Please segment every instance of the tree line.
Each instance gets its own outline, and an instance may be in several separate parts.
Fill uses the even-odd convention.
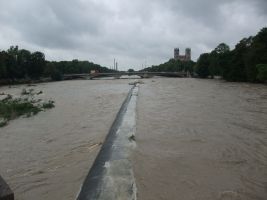
[[[101,73],[110,72],[114,72],[114,70],[112,70],[106,67],[103,67],[98,64],[92,63],[94,62],[84,61],[80,61],[76,59],[75,59],[71,61],[58,61],[60,62],[52,61],[51,62],[47,61],[46,66],[44,72],[44,76],[48,77],[49,75],[52,79],[53,80],[61,80],[63,74],[77,74],[90,73],[92,69]]]
[[[159,65],[154,65],[150,67],[142,69],[141,71],[156,72],[178,72],[182,71],[191,73],[192,74],[194,69],[195,63],[194,61],[183,61],[172,59],[169,60],[169,61]]]
[[[260,82],[267,82],[267,28],[263,28],[256,36],[251,36],[247,38],[243,38],[239,43],[235,45],[235,47],[232,51],[227,44],[223,43],[219,44],[215,49],[208,53],[201,54],[195,66],[194,70],[197,75],[202,78],[212,78],[215,76],[220,76],[224,79],[228,81],[237,81]]]
[[[17,81],[15,80],[26,79],[37,80],[43,77],[50,77],[55,80],[60,80],[63,74],[84,73],[90,73],[91,70],[96,70],[100,72],[111,72],[112,70],[94,63],[87,61],[80,61],[76,59],[71,61],[58,61],[60,62],[52,61],[46,61],[44,53],[38,51],[36,52],[31,52],[27,50],[23,49],[19,49],[18,46],[11,46],[8,50],[4,51],[0,51],[0,80]]]

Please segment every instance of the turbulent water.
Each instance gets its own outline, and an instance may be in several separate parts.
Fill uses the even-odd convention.
[[[39,113],[35,117],[14,119],[5,127],[0,129],[0,173],[5,179],[13,190],[17,200],[50,200],[55,199],[74,200],[79,191],[81,186],[91,166],[116,115],[130,88],[128,84],[129,80],[99,80],[91,81],[69,81],[40,84],[36,86],[27,87],[26,85],[7,87],[1,87],[0,92],[15,94],[19,94],[23,88],[32,88],[36,91],[44,91],[38,98],[55,100],[55,108]]]
[[[183,79],[175,78],[155,78],[143,80],[144,84],[140,85],[139,94],[137,101],[137,130],[135,139],[137,144],[131,160],[134,166],[134,171],[137,187],[137,198],[141,200],[249,200],[267,200],[267,85],[240,83],[231,83],[215,80]],[[24,88],[44,91],[38,98],[55,100],[55,108],[39,113],[35,117],[14,119],[5,127],[0,129],[0,173],[13,189],[17,200],[43,200],[58,199],[71,200],[75,198],[103,142],[116,115],[131,86],[128,85],[129,80],[89,80],[87,81],[68,81],[40,84],[28,87],[24,85],[0,88],[0,93],[19,94]]]
[[[137,148],[133,158],[138,194],[138,199],[145,200],[223,200],[267,200],[267,85],[240,83],[231,83],[215,80],[181,79],[149,79],[145,80],[145,84],[140,87],[137,110],[137,132],[136,136]]]

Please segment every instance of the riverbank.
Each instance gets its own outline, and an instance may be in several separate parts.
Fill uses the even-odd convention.
[[[195,79],[155,79],[153,80],[144,80],[145,84],[140,88],[137,106],[137,128],[136,139],[137,147],[133,158],[135,175],[137,187],[137,198],[144,200],[166,199],[193,200],[224,200],[228,199],[241,200],[266,200],[267,160],[267,87],[264,85],[244,83],[231,83],[217,80]]]

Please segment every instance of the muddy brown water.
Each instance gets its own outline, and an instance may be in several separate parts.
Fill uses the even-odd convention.
[[[55,100],[55,108],[47,111],[38,113],[36,116],[28,118],[21,118],[11,121],[8,126],[0,129],[0,173],[5,179],[13,190],[17,200],[53,200],[57,199],[74,200],[92,164],[115,117],[131,86],[128,85],[129,80],[109,80],[81,81],[77,81],[68,81],[40,84],[36,86],[27,87],[26,85],[7,87],[1,87],[0,92],[15,94],[19,95],[23,88],[32,88],[36,91],[42,90],[43,94],[39,95],[38,98]]]
[[[143,80],[145,84],[140,85],[137,103],[137,130],[135,139],[137,144],[131,160],[134,166],[134,171],[137,187],[137,198],[143,200],[255,200],[266,200],[267,194],[267,85],[240,83],[228,83],[216,80],[183,79],[171,78],[156,78]],[[128,80],[96,80],[94,81],[68,81],[39,84],[29,87],[25,85],[0,88],[0,92],[19,94],[23,88],[32,88],[36,91],[43,90],[39,98],[55,100],[55,108],[39,114],[30,118],[21,118],[11,121],[9,125],[0,129],[0,173],[6,180],[14,191],[17,200],[26,200],[75,199],[85,178],[118,111],[130,88]]]
[[[267,85],[240,83],[227,83],[219,80],[175,79],[160,78],[158,79],[147,79],[140,88],[137,106],[137,128],[136,139],[137,147],[133,156],[134,170],[137,186],[137,198],[143,200],[267,200]]]

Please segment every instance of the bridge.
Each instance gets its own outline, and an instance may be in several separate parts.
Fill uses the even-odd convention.
[[[81,74],[64,74],[63,77],[64,80],[75,79],[91,79],[103,77],[112,77],[119,78],[122,76],[131,76],[135,75],[140,77],[143,78],[149,78],[154,76],[173,77],[178,77],[182,78],[184,77],[188,77],[188,73],[184,72],[112,72],[110,73],[90,73],[92,74],[87,73]]]

